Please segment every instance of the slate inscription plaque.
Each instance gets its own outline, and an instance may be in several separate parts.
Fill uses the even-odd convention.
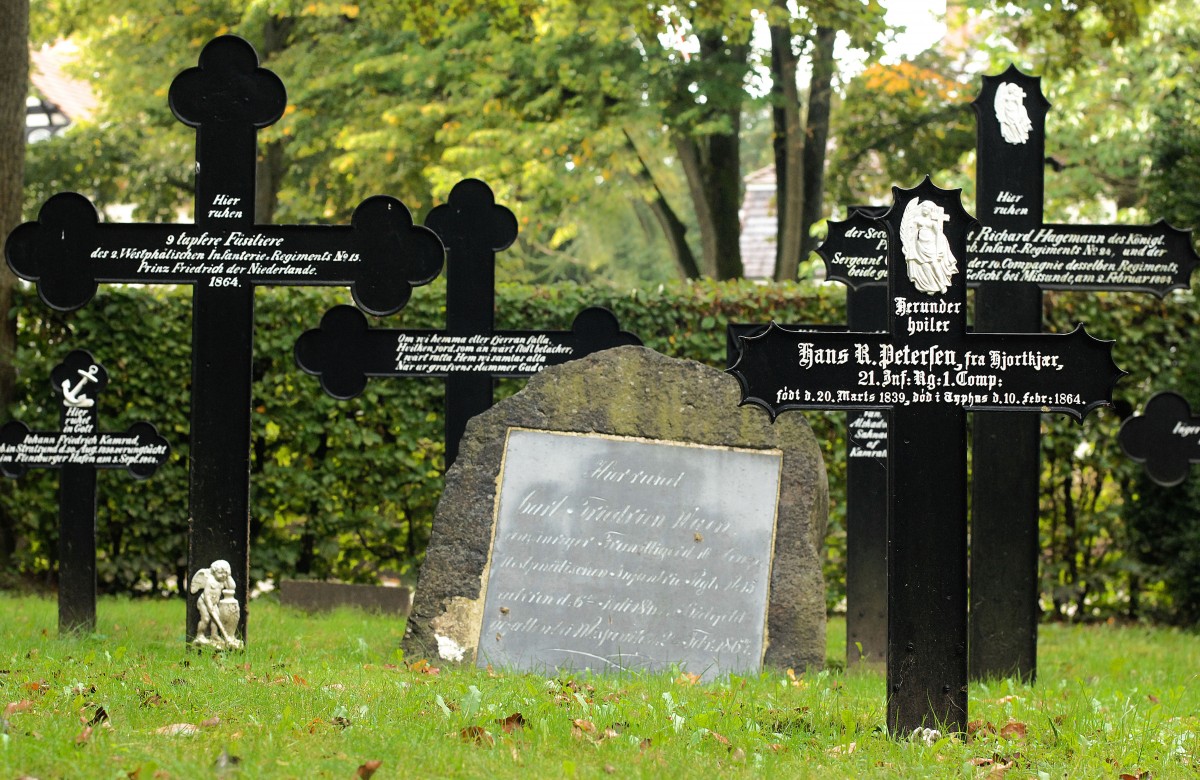
[[[617,437],[511,429],[506,444],[477,664],[531,669],[658,670],[674,664],[709,679],[725,673],[758,671],[766,646],[766,615],[782,459],[782,452],[690,445]]]

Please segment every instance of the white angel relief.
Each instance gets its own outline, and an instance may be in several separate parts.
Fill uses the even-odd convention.
[[[943,231],[944,223],[950,220],[945,211],[934,202],[914,199],[906,206],[900,229],[901,242],[909,278],[918,290],[931,295],[945,293],[949,287],[951,277],[958,272],[957,261],[952,252]]]
[[[1025,144],[1028,140],[1033,126],[1024,103],[1025,92],[1017,83],[1005,82],[998,86],[995,97],[994,106],[1004,140],[1012,144]]]

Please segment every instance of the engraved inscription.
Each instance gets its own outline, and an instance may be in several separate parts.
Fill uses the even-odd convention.
[[[524,668],[661,669],[675,664],[709,678],[732,671],[754,671],[761,667],[781,454],[607,437],[512,429],[507,444],[477,663]]]
[[[457,373],[503,374],[510,373],[536,373],[572,354],[574,348],[546,334],[533,334],[525,336],[487,335],[454,336],[437,333],[414,335],[400,332],[397,338],[395,371],[436,374]]]

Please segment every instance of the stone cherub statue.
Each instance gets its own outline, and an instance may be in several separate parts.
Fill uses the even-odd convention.
[[[235,637],[240,615],[240,608],[235,597],[236,585],[231,573],[231,566],[225,560],[216,560],[207,568],[200,569],[193,575],[190,585],[191,594],[199,593],[197,604],[200,615],[193,644],[213,647],[220,650],[241,648],[243,643]]]

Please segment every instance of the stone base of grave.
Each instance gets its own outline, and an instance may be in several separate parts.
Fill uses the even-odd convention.
[[[297,608],[310,613],[327,611],[340,607],[356,607],[367,611],[404,616],[408,614],[411,604],[411,593],[408,588],[303,580],[281,580],[279,589],[281,605]]]
[[[801,414],[782,415],[773,425],[758,407],[739,407],[740,389],[735,378],[698,362],[669,358],[641,346],[608,350],[548,369],[532,378],[523,390],[469,421],[458,459],[448,473],[403,641],[406,659],[475,663],[483,620],[483,588],[492,543],[498,481],[508,428],[601,434],[723,447],[782,450],[783,456],[768,607],[765,663],[779,669],[822,668],[826,659],[826,607],[821,558],[829,505],[826,472],[815,436]]]

